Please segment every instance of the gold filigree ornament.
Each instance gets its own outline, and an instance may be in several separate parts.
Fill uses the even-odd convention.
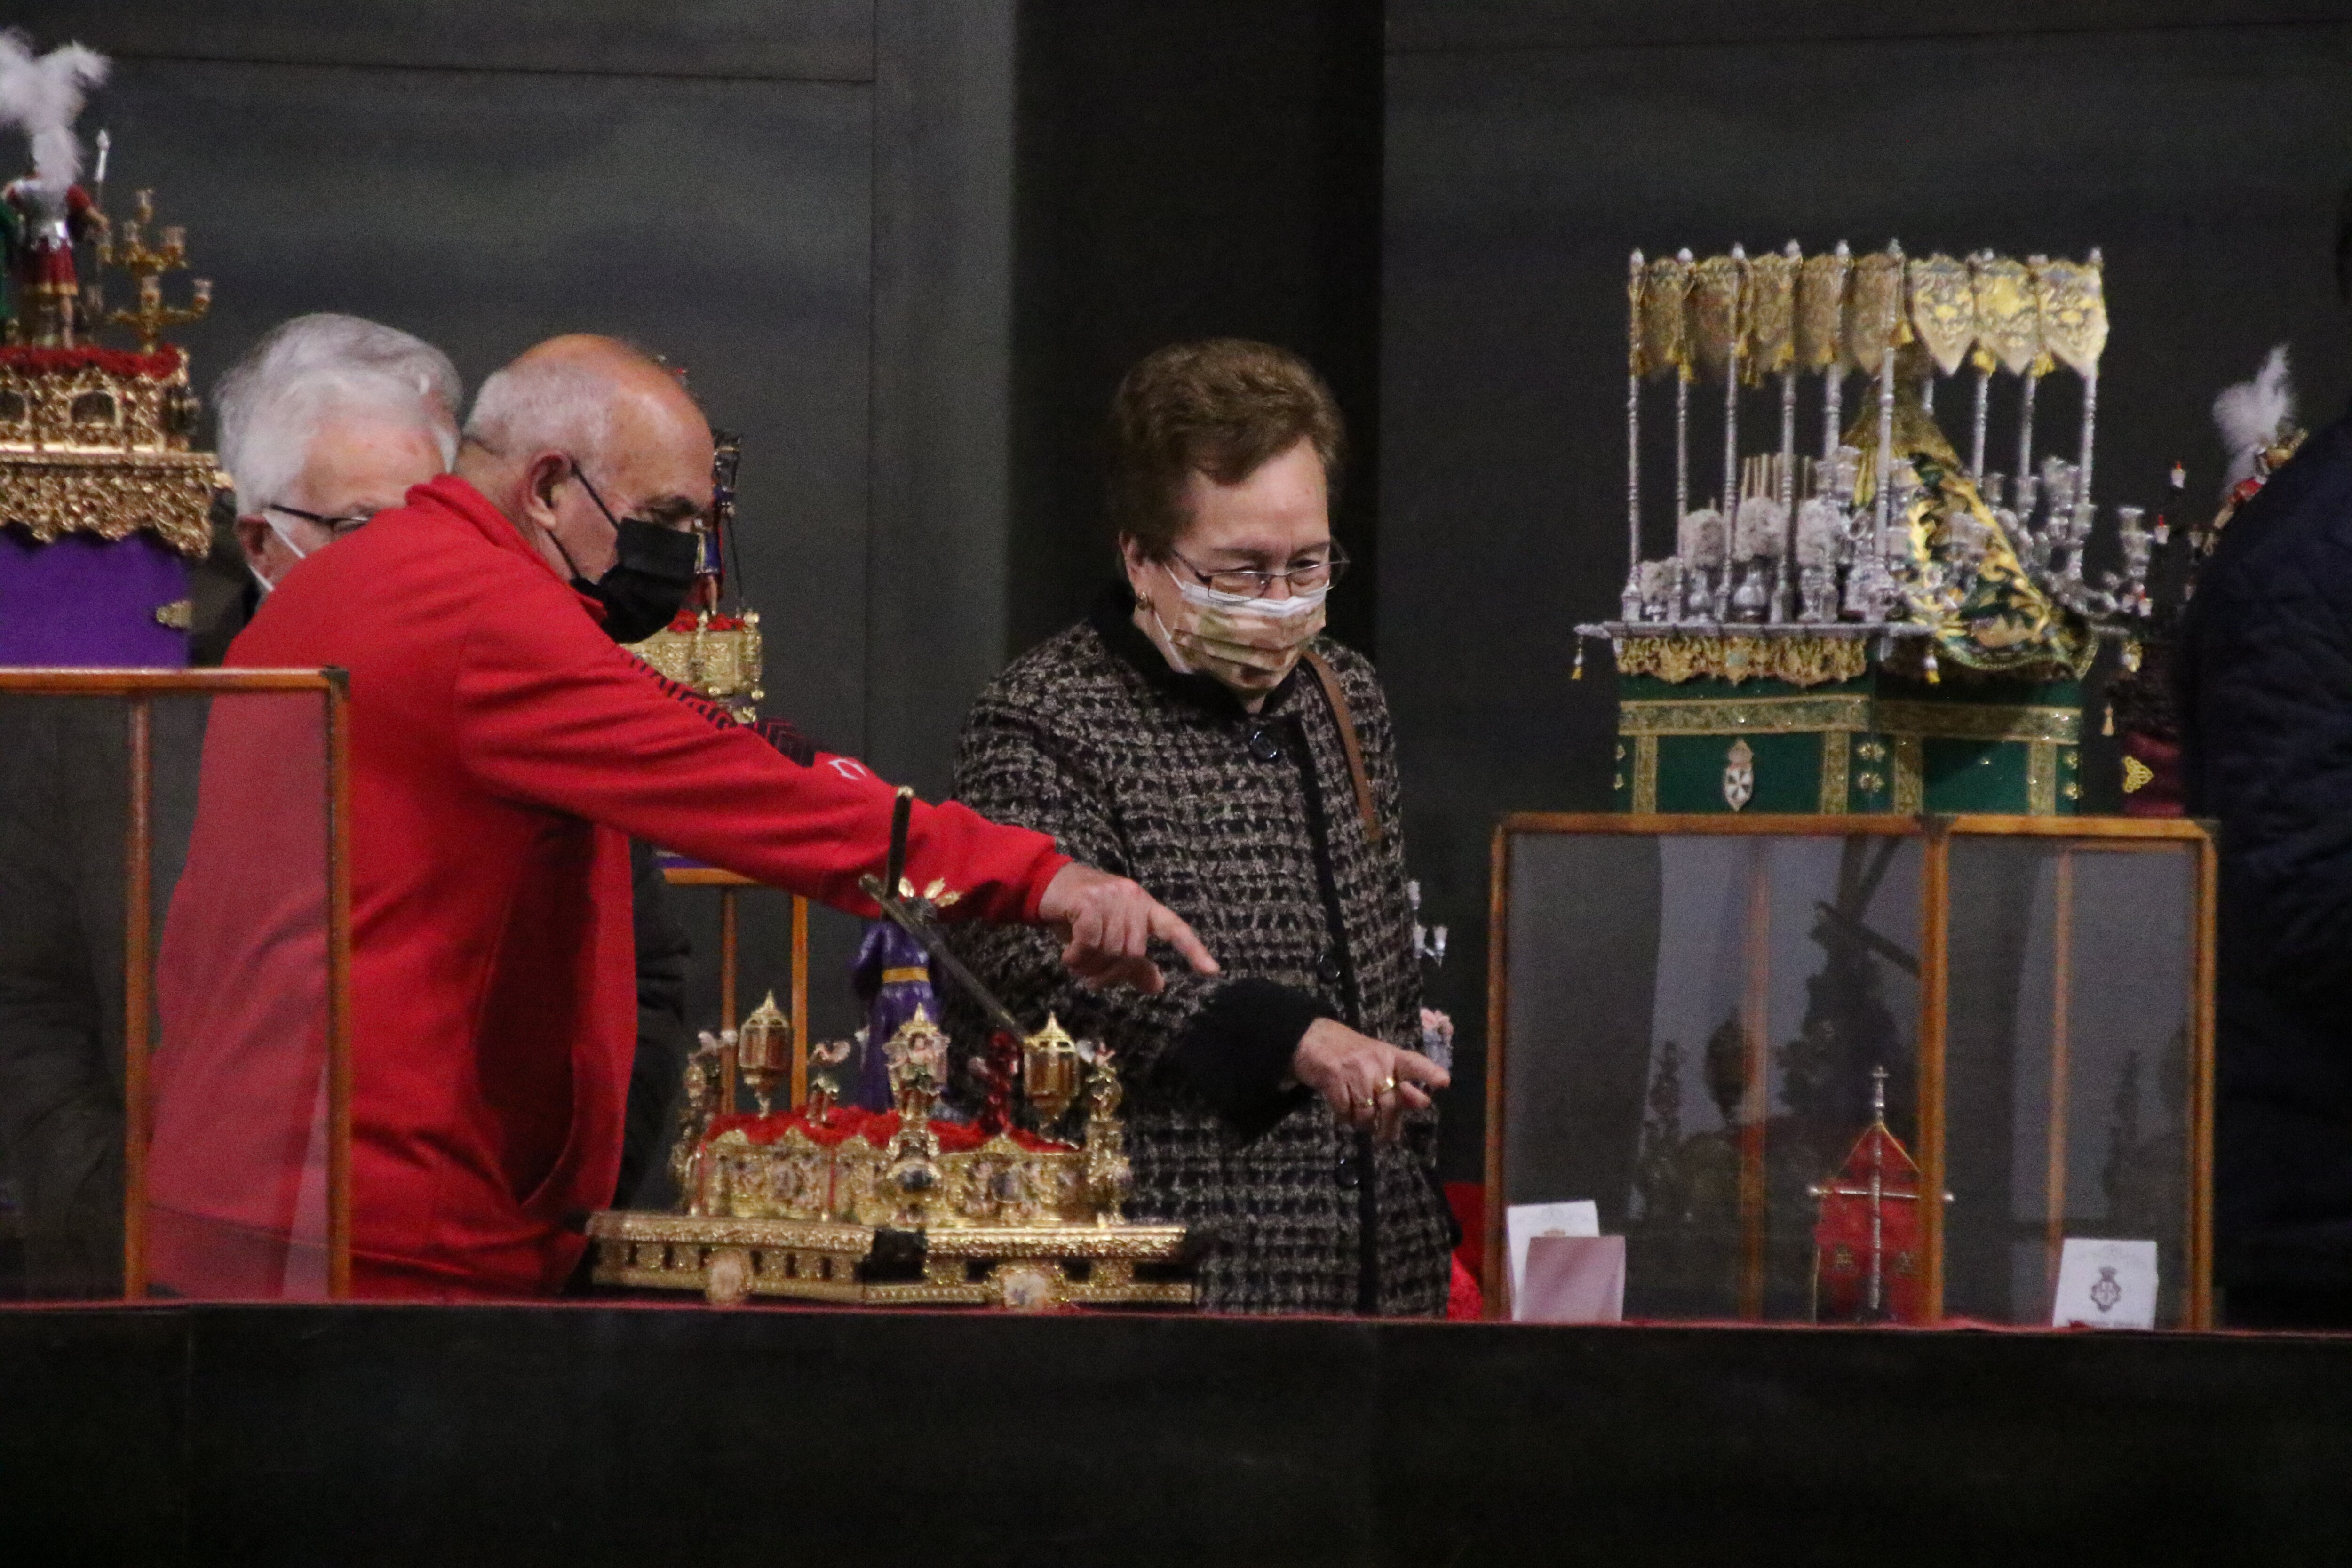
[[[1912,324],[1922,345],[1943,374],[1949,376],[1958,370],[1977,336],[1975,301],[1967,263],[1940,253],[1908,263]]]
[[[1796,360],[1795,321],[1796,286],[1800,259],[1792,241],[1790,248],[1782,253],[1759,255],[1748,262],[1748,300],[1743,321],[1745,378],[1752,384],[1768,374],[1777,374],[1791,369]]]
[[[1689,353],[1703,376],[1718,377],[1728,373],[1737,357],[1747,262],[1728,254],[1699,260],[1692,268],[1686,311]]]
[[[2081,376],[2095,376],[2109,331],[2104,296],[2103,260],[2095,250],[2086,261],[2078,263],[2063,259],[2042,262],[2033,272],[2042,337],[2048,351]]]
[[[1886,353],[1911,341],[1904,309],[1904,260],[1898,252],[1871,252],[1855,259],[1844,324],[1847,353],[1853,363],[1866,374],[1877,375]]]
[[[0,522],[22,527],[37,543],[51,543],[66,534],[82,533],[112,542],[144,529],[189,559],[205,556],[211,545],[209,513],[215,496],[230,483],[210,454],[189,450],[198,412],[184,359],[175,359],[166,374],[117,373],[91,363],[49,374],[20,362],[0,365]]]
[[[164,303],[162,278],[187,268],[185,229],[178,225],[162,226],[159,243],[146,237],[155,227],[152,188],[136,191],[132,215],[115,230],[108,230],[97,247],[99,264],[127,273],[137,280],[138,307],[114,310],[106,318],[110,324],[127,327],[138,334],[142,353],[153,353],[166,329],[204,320],[213,304],[211,279],[192,279],[190,301],[184,307]]]
[[[1641,284],[1639,359],[1643,374],[1654,376],[1674,372],[1687,374],[1690,363],[1685,313],[1690,281],[1690,263],[1676,258],[1659,258],[1648,263]]]
[[[1819,373],[1850,363],[1843,339],[1843,324],[1852,260],[1842,243],[1836,251],[1806,258],[1798,270],[1793,324],[1795,358],[1800,369]]]
[[[1041,1129],[1059,1121],[1078,1094],[1083,1062],[1076,1043],[1051,1013],[1045,1027],[1024,1037],[1022,1043],[1023,1095],[1034,1109]]]
[[[1637,780],[1643,742],[1662,736],[1798,733],[1836,730],[1857,733],[1872,729],[1872,699],[1864,693],[1849,692],[1810,696],[1762,696],[1748,698],[1680,700],[1623,700],[1619,704],[1619,733],[1636,739]]]
[[[772,989],[760,1006],[743,1021],[737,1033],[738,1070],[752,1090],[761,1116],[769,1114],[773,1096],[791,1078],[793,1052],[792,1024],[779,1008]]]
[[[1863,639],[1851,637],[1779,637],[1675,635],[1624,638],[1616,658],[1621,676],[1647,676],[1673,685],[1707,677],[1739,684],[1750,679],[1771,679],[1803,688],[1860,678],[1868,668],[1868,647]]]
[[[730,625],[702,609],[689,628],[667,627],[635,644],[626,645],[629,651],[667,678],[729,708],[740,720],[755,718],[757,704],[763,700],[763,640],[758,611],[746,611]]]
[[[1981,255],[1970,262],[1979,368],[2000,368],[2018,375],[2043,374],[2049,366],[2044,354],[2035,283],[2025,263],[2011,258]]]

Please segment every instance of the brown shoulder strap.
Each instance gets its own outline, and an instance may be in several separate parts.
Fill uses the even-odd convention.
[[[1322,657],[1310,650],[1303,656],[1318,679],[1336,719],[1367,840],[1377,845],[1382,841],[1382,834],[1353,718],[1338,677]]]

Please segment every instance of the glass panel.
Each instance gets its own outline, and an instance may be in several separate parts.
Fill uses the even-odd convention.
[[[86,698],[40,698],[0,692],[0,1166],[5,1166],[11,1246],[0,1258],[9,1295],[39,1299],[102,1298],[121,1294],[122,1254],[122,1132],[126,710],[118,700]]]
[[[216,675],[154,678],[139,696],[57,695],[0,689],[0,1167],[7,1204],[0,1217],[0,1293],[44,1299],[103,1299],[124,1293],[126,1208],[135,1223],[130,1247],[155,1293],[242,1298],[322,1297],[327,1290],[327,796],[324,690],[229,692]],[[132,788],[142,728],[149,772],[144,794]],[[144,1081],[146,1117],[131,1118]]]
[[[1513,840],[1509,868],[1505,1204],[1594,1200],[1603,1230],[1628,1236],[1628,1317],[1811,1319],[1815,1312],[1817,1186],[1830,1182],[1870,1124],[1876,1069],[1885,1068],[1890,1131],[1907,1147],[1915,1142],[1921,848],[1918,840],[1886,837],[1526,835]]]
[[[1954,837],[1951,851],[1951,972],[1948,1056],[1949,1094],[1947,1310],[1954,1316],[2047,1325],[2065,1238],[2150,1240],[2158,1244],[2158,1325],[2185,1321],[2192,1149],[2189,1120],[2194,1010],[2195,848],[2184,843],[2063,840]]]
[[[156,1044],[151,1078],[152,1141],[146,1158],[148,1271],[154,1294],[232,1299],[321,1299],[327,1292],[327,779],[321,694],[224,695],[212,700],[197,771],[183,751],[157,771],[158,796],[193,797],[184,868],[170,883],[157,878]]]

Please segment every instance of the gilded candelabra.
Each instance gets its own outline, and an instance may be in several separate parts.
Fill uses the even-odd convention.
[[[123,271],[138,280],[138,306],[134,309],[117,309],[104,317],[110,324],[127,327],[139,335],[142,352],[152,353],[166,330],[195,321],[208,314],[212,300],[212,280],[201,278],[192,279],[190,302],[183,307],[164,303],[162,278],[186,268],[185,229],[179,225],[166,226],[160,230],[160,243],[151,243],[147,237],[154,223],[152,191],[145,188],[135,193],[134,216],[99,242],[97,253],[100,265]]]

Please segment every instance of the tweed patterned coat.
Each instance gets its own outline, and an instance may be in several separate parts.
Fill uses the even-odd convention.
[[[1380,1145],[1338,1122],[1323,1100],[1288,1079],[1289,1060],[1307,1025],[1324,1015],[1401,1047],[1418,1045],[1419,978],[1410,942],[1393,733],[1382,692],[1367,660],[1325,637],[1316,647],[1339,678],[1356,724],[1383,836],[1376,845],[1364,831],[1334,713],[1313,674],[1302,667],[1252,716],[1214,679],[1176,674],[1129,617],[1132,602],[1118,586],[1087,617],[1016,660],[980,697],[961,735],[955,794],[983,816],[1053,834],[1066,854],[1136,879],[1193,926],[1222,963],[1221,976],[1200,977],[1163,951],[1163,994],[1088,992],[1067,977],[1052,934],[1035,928],[958,926],[959,954],[1024,1019],[1053,1008],[1071,1033],[1108,1043],[1124,1067],[1136,1216],[1183,1222],[1218,1234],[1224,1243],[1198,1276],[1203,1306],[1231,1311],[1442,1314],[1446,1303],[1453,1224],[1434,1180],[1434,1112],[1419,1115],[1402,1144]]]

